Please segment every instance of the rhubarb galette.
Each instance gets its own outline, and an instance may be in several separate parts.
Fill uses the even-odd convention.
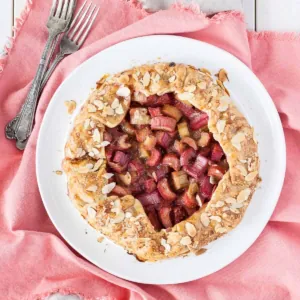
[[[77,116],[65,148],[64,170],[67,175],[69,195],[82,216],[96,229],[142,261],[153,261],[185,255],[191,252],[200,253],[203,246],[229,232],[241,221],[259,181],[259,161],[257,145],[252,129],[245,118],[232,103],[221,78],[215,81],[208,71],[181,64],[170,63],[160,63],[152,65],[144,65],[110,76],[102,77]]]

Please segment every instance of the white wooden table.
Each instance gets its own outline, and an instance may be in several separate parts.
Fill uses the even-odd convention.
[[[236,1],[240,1],[242,2],[248,26],[249,29],[258,31],[265,30],[288,31],[296,31],[300,32],[300,0],[232,0],[232,2]],[[0,7],[0,50],[7,41],[7,38],[13,34],[11,29],[15,18],[19,16],[27,0],[1,0]],[[215,0],[211,2],[218,3],[225,0]],[[150,0],[154,2],[158,0]],[[197,0],[201,2],[202,0]]]

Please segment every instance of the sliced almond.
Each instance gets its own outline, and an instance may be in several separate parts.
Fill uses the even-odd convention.
[[[188,222],[186,222],[185,227],[187,232],[189,236],[193,237],[196,236],[197,231],[194,225]]]
[[[93,140],[96,142],[100,143],[100,137],[101,139],[100,134],[100,133],[98,128],[97,128],[93,130]]]
[[[57,175],[62,175],[64,173],[60,170],[56,170],[55,173]]]
[[[223,207],[225,205],[224,201],[217,201],[216,206],[218,208]]]
[[[232,204],[231,204],[230,208],[237,209],[242,208],[244,206],[243,203],[234,203]]]
[[[115,98],[112,103],[111,106],[112,109],[117,109],[115,108],[119,107],[120,103],[118,98]]]
[[[104,141],[99,144],[101,148],[102,147],[105,147],[109,145],[111,143],[108,141]]]
[[[84,129],[88,129],[88,128],[90,124],[90,119],[86,119],[84,122],[83,127]]]
[[[259,172],[255,171],[250,173],[245,177],[245,180],[249,182],[249,181],[253,181],[258,174],[258,173]]]
[[[203,206],[203,203],[199,195],[197,193],[196,196],[196,200],[200,208]]]
[[[126,212],[125,214],[125,218],[131,218],[132,217],[132,213],[130,212]]]
[[[223,221],[222,220],[221,217],[217,216],[210,216],[209,218],[214,221],[219,222]]]
[[[212,97],[216,97],[218,95],[218,91],[217,90],[213,90],[212,93]]]
[[[225,199],[225,202],[229,204],[235,203],[238,201],[236,199],[232,197],[229,197]]]
[[[110,219],[110,221],[112,224],[116,224],[120,223],[124,220],[125,216],[125,214],[121,209],[118,214],[117,213],[115,217]]]
[[[194,94],[189,92],[182,92],[184,93],[177,94],[178,99],[184,101],[186,101],[194,99]]]
[[[221,112],[225,112],[227,110],[229,105],[230,99],[228,96],[222,96],[220,99],[220,103],[217,109],[217,110]]]
[[[154,78],[154,81],[157,82],[160,80],[160,75],[158,74],[156,74]]]
[[[177,232],[171,232],[168,234],[168,238],[167,242],[172,245],[174,245],[178,243],[179,243],[179,242],[181,239],[181,235]]]
[[[226,71],[225,69],[221,69],[217,75],[219,80],[222,82],[226,82],[224,81],[228,80],[228,76]]]
[[[209,218],[207,214],[208,213],[202,213],[200,217],[201,223],[204,225],[202,226],[208,227],[208,226],[210,222]]]
[[[167,80],[171,83],[174,82],[176,80],[176,76],[174,75],[172,76]]]
[[[184,90],[188,92],[193,93],[196,89],[196,85],[191,85],[184,88]]]
[[[228,230],[224,227],[218,227],[216,230],[217,233],[226,233],[227,231]]]
[[[205,90],[207,87],[207,83],[204,81],[201,82],[197,84],[197,85],[200,90]]]
[[[92,185],[90,186],[85,190],[92,192],[96,192],[97,190],[97,186],[96,185]]]
[[[121,104],[115,109],[116,114],[120,115],[124,114],[124,110]]]
[[[127,87],[123,86],[121,87],[117,90],[116,94],[121,97],[125,97],[123,98],[130,96],[130,89]]]
[[[232,145],[238,150],[240,151],[241,149],[241,143],[245,140],[245,136],[243,132],[238,132],[231,140]]]
[[[87,107],[87,109],[89,113],[93,113],[97,111],[97,110],[96,106],[92,104],[88,104]]]
[[[103,185],[102,192],[104,194],[108,194],[113,190],[116,185],[116,184],[117,183],[113,182],[108,184],[104,186]]]
[[[218,120],[218,122],[216,124],[217,131],[220,133],[223,133],[226,123],[226,121],[224,120]]]
[[[249,197],[251,192],[250,188],[245,188],[247,189],[242,190],[237,197],[237,202],[240,203],[244,202],[244,201],[248,200]]]
[[[94,102],[93,102],[95,106],[96,106],[98,110],[102,110],[104,107],[104,103],[102,101],[98,100],[94,100]]]
[[[235,168],[239,170],[240,172],[244,177],[247,176],[247,171],[245,167],[241,165],[237,165]]]
[[[90,207],[88,207],[87,210],[89,218],[90,218],[94,219],[96,216],[96,210],[94,208]]]
[[[171,247],[163,237],[161,240],[161,244],[165,249],[166,252],[169,252],[171,249]]]
[[[108,179],[112,178],[114,175],[113,173],[106,173],[102,175],[103,178]]]
[[[99,159],[95,164],[92,170],[94,172],[98,171],[98,170],[102,164],[103,163],[103,159]]]
[[[192,242],[191,238],[188,236],[183,237],[180,241],[180,244],[184,246],[190,245]]]
[[[240,213],[238,209],[231,207],[230,206],[230,211],[236,214],[239,214]]]
[[[149,85],[150,81],[150,79],[151,77],[149,72],[146,72],[143,77],[143,78],[142,82],[144,87],[147,87]]]
[[[87,154],[91,157],[94,157],[95,155],[95,153],[91,151]]]

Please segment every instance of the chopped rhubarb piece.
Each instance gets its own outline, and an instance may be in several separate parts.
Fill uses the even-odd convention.
[[[201,174],[202,174],[207,170],[208,164],[208,159],[200,154],[198,154],[195,161],[194,166],[198,169]]]
[[[180,222],[186,218],[186,213],[184,209],[182,208],[184,207],[177,206],[173,208],[173,212],[174,224],[180,223]]]
[[[180,157],[180,165],[182,166],[186,166],[192,163],[190,162],[196,157],[196,153],[194,149],[193,148],[189,148],[183,152]]]
[[[134,160],[130,162],[128,166],[129,171],[138,172],[136,173],[140,175],[143,174],[144,170],[144,165],[138,160]]]
[[[118,138],[124,134],[124,133],[118,125],[117,127],[113,127],[113,128],[106,127],[106,132],[111,135],[113,140],[117,140]]]
[[[209,165],[208,172],[208,176],[212,176],[218,180],[221,180],[223,176],[226,172],[226,171],[227,170],[222,167],[218,165],[214,164],[210,166]]]
[[[113,138],[111,134],[110,133],[105,131],[103,136],[103,140],[105,141],[112,142]]]
[[[130,157],[129,155],[121,151],[116,151],[116,152],[113,159],[114,162],[120,164],[121,166],[125,166],[125,164],[127,168],[128,162],[129,164]]]
[[[200,176],[201,176],[201,172],[199,175],[199,170],[193,166],[187,165],[189,166],[184,166],[183,169],[187,174],[196,179]]]
[[[206,113],[200,112],[194,112],[190,117],[190,128],[193,130],[197,130],[205,126],[207,126],[208,122],[208,115]]]
[[[151,135],[147,136],[143,144],[145,149],[147,150],[151,150],[155,147],[157,140],[155,136]]]
[[[172,153],[168,153],[170,154],[166,154],[163,159],[162,162],[163,165],[167,165],[171,167],[173,170],[178,171],[180,170],[180,163],[178,158],[176,154]]]
[[[203,147],[205,148],[201,148],[199,151],[199,155],[200,154],[205,157],[208,157],[210,155],[211,151],[210,147]]]
[[[147,136],[149,136],[151,133],[150,127],[146,126],[145,127],[138,129],[135,131],[136,139],[139,142],[144,142]]]
[[[208,176],[206,176],[201,180],[200,185],[200,189],[199,193],[201,198],[203,197],[204,199],[209,200],[211,198],[214,186],[210,182],[210,177]]]
[[[143,144],[140,144],[138,148],[139,152],[139,157],[144,159],[148,159],[150,156],[150,154]]]
[[[156,231],[158,231],[162,229],[162,226],[160,222],[155,209],[153,209],[149,211],[148,216],[149,219],[152,225]]]
[[[161,159],[161,155],[162,156],[160,151],[155,148],[154,147],[151,151],[151,155],[149,159],[147,160],[146,164],[149,166],[156,166],[160,163]]]
[[[162,116],[161,108],[159,107],[150,107],[148,108],[149,114],[150,114],[152,118],[158,116]]]
[[[187,207],[184,207],[184,208],[188,215],[189,216],[193,215],[198,209],[198,207],[191,208]]]
[[[175,119],[177,122],[181,119],[182,115],[181,111],[172,105],[167,104],[163,106],[162,111],[163,114],[170,117]]]
[[[186,191],[183,196],[182,199],[184,206],[190,208],[195,208],[199,205],[198,204],[195,198],[195,195],[193,195],[193,196],[188,193],[188,191]]]
[[[184,143],[188,145],[196,151],[198,148],[196,143],[195,140],[191,139],[193,138],[188,137],[184,137],[181,139],[181,143]]]
[[[168,135],[173,139],[177,136],[178,132],[175,128],[175,130],[171,132],[168,132]]]
[[[173,100],[172,95],[170,94],[165,94],[161,96],[154,95],[150,95],[152,96],[147,97],[147,102],[144,104],[147,106],[155,107],[160,106],[162,106],[166,104],[172,104]]]
[[[181,141],[175,140],[174,145],[173,143],[173,147],[174,151],[180,155],[185,151],[185,145],[180,142]]]
[[[229,169],[229,165],[226,158],[224,158],[219,162],[218,163],[219,167],[220,166],[227,171]]]
[[[176,100],[175,103],[175,107],[179,109],[183,114],[185,116],[188,118],[195,112],[194,108],[190,105],[184,103],[180,101]]]
[[[162,131],[158,131],[157,133],[156,131],[156,135],[157,143],[164,148],[167,149],[170,145],[172,141],[172,139],[168,133]]]
[[[171,202],[175,200],[177,196],[176,195],[171,189],[169,184],[167,178],[163,178],[158,182],[157,187],[159,192],[164,199]]]
[[[146,108],[131,108],[130,111],[130,123],[136,125],[146,125],[150,123],[150,117]]]
[[[132,145],[131,144],[127,142],[128,138],[128,134],[124,134],[126,135],[122,135],[118,140],[118,143],[119,149],[123,150],[127,150],[127,149],[131,148]]]
[[[212,137],[211,133],[205,132],[201,132],[201,135],[199,140],[198,141],[198,146],[203,147],[204,147],[208,146],[212,138]]]
[[[121,182],[127,186],[129,186],[130,185],[132,181],[132,177],[130,173],[128,172],[122,174],[118,174],[118,176],[117,176]]]
[[[124,120],[123,120],[121,124],[120,125],[123,131],[128,134],[131,135],[135,135],[135,130],[133,126],[128,122]]]
[[[214,162],[219,162],[222,158],[224,154],[223,150],[219,144],[220,143],[215,143],[212,148],[211,156],[211,160],[216,161]]]
[[[197,141],[201,138],[201,133],[202,133],[201,129],[199,130],[192,131],[192,133],[191,134],[193,139]]]
[[[151,95],[147,97],[146,102],[143,103],[147,106],[156,106],[158,97],[157,95]]]
[[[151,129],[154,130],[161,130],[171,132],[175,130],[176,124],[176,120],[172,118],[163,116],[159,116],[151,119]]]
[[[142,193],[145,192],[145,187],[138,182],[134,183],[130,186],[130,189],[132,193],[132,195],[137,195]]]
[[[169,167],[165,165],[160,165],[162,166],[159,166],[155,172],[153,172],[155,175],[155,177],[153,176],[156,182],[160,181],[163,178],[169,173]]]
[[[106,157],[108,161],[111,161],[114,153],[114,149],[111,147],[106,147],[105,150]]]
[[[130,190],[127,188],[123,187],[119,185],[118,186],[117,184],[111,192],[113,194],[120,196],[124,196],[130,194]]]
[[[190,136],[190,134],[187,122],[183,121],[184,122],[179,123],[177,126],[180,137],[182,138]]]
[[[143,205],[144,206],[153,205],[157,205],[161,203],[162,199],[158,191],[156,190],[151,193],[146,193],[137,195],[136,197]]]
[[[176,172],[172,172],[171,176],[172,176],[173,185],[176,190],[178,190],[186,188],[189,184],[188,178],[186,173],[183,171],[180,171]]]
[[[159,215],[161,222],[162,223],[164,228],[169,228],[173,226],[171,218],[171,214],[172,208],[170,207],[162,207],[159,211]]]
[[[145,189],[146,193],[152,193],[156,188],[156,184],[154,180],[155,179],[150,178],[146,180],[144,184],[145,185]]]

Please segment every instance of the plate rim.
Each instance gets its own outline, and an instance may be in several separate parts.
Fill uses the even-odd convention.
[[[265,87],[252,70],[243,62],[237,57],[223,49],[209,43],[186,37],[171,35],[150,35],[148,36],[138,37],[119,42],[96,53],[80,64],[67,75],[53,94],[48,104],[41,123],[39,130],[36,147],[36,171],[38,187],[39,189],[43,204],[50,219],[56,229],[68,244],[87,260],[102,270],[120,278],[138,283],[151,284],[175,284],[188,282],[202,278],[212,274],[220,270],[229,265],[247,251],[255,242],[267,225],[277,205],[284,182],[286,169],[286,146],[285,137],[281,121],[278,112],[272,99]],[[189,278],[185,280],[170,281],[160,282],[140,280],[113,271],[99,265],[94,259],[89,256],[81,246],[74,245],[56,223],[55,215],[51,213],[43,191],[40,172],[40,162],[39,158],[42,145],[41,144],[42,134],[46,125],[46,121],[49,117],[50,112],[56,104],[52,99],[63,89],[66,82],[75,75],[82,66],[90,61],[96,56],[104,52],[109,51],[113,48],[129,42],[133,40],[154,39],[152,38],[175,39],[187,40],[193,42],[203,44],[210,47],[216,48],[225,54],[230,56],[249,71],[260,87],[265,93],[264,97],[267,102],[268,100],[268,108],[272,109],[270,113],[276,122],[278,129],[277,136],[281,141],[278,150],[282,159],[279,163],[282,175],[276,179],[280,182],[275,186],[276,190],[273,197],[275,199],[273,207],[265,217],[266,220],[264,226],[261,227],[256,236],[240,253],[224,263],[213,269],[204,276]]]

